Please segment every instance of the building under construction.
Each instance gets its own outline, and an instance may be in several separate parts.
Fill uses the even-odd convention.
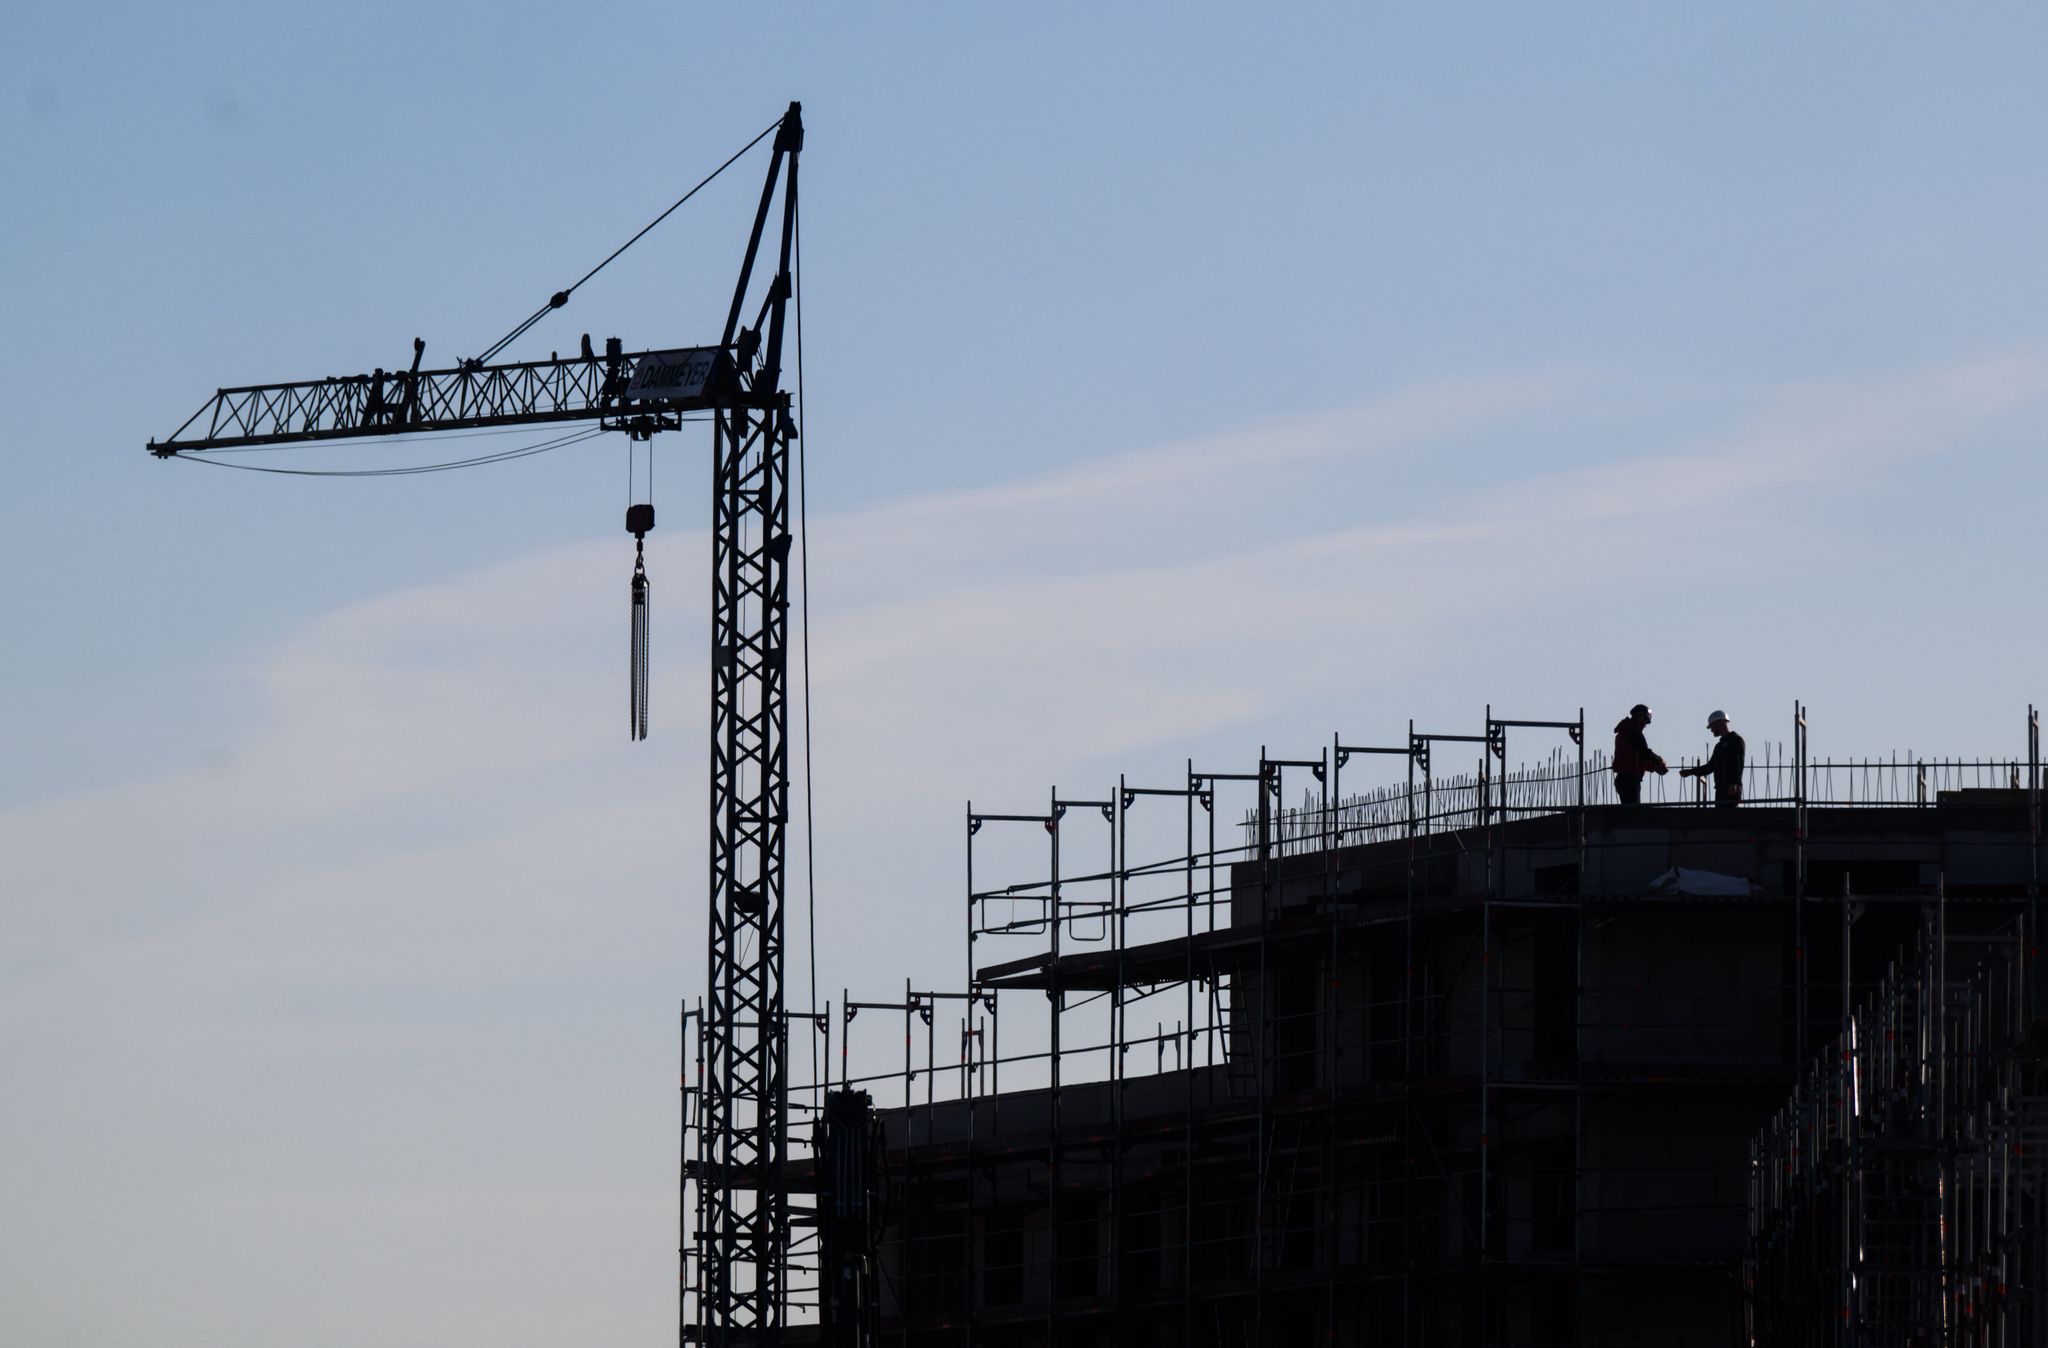
[[[1029,810],[967,809],[963,983],[949,990],[900,988],[790,1015],[792,1061],[822,1066],[791,1094],[792,1342],[922,1345],[1441,1345],[2022,1344],[2048,1342],[2048,1248],[2038,1236],[2047,1148],[2034,953],[2043,851],[2039,718],[2029,710],[2025,751],[2002,760],[1812,762],[1800,710],[1785,746],[1752,743],[1743,807],[1723,810],[1659,777],[1642,805],[1617,805],[1604,756],[1589,751],[1584,721],[1486,719],[1473,733],[1427,734],[1212,771],[1191,763],[1181,782],[1051,794]],[[685,1178],[683,1320],[720,1270],[691,1227],[700,1183]],[[685,1084],[685,1176],[702,1175],[696,1094]],[[685,1012],[687,1055],[703,1022]]]

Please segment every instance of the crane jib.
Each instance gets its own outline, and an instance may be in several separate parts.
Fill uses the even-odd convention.
[[[637,412],[705,410],[718,407],[772,405],[779,401],[772,392],[758,398],[735,377],[732,353],[719,346],[654,350],[623,354],[615,362],[595,356],[412,372],[400,371],[221,389],[167,439],[149,442],[149,450],[161,457],[187,451],[595,419],[617,414],[630,402]]]

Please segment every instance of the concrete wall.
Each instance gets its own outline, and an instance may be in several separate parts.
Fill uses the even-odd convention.
[[[1042,1144],[1054,1111],[1046,1090],[885,1113],[891,1147],[953,1148],[974,1134],[976,1213],[963,1212],[968,1178],[954,1161],[908,1172],[898,1223],[923,1227],[924,1249],[959,1247],[959,1274],[916,1279],[895,1255],[905,1288],[982,1318],[977,1343],[1041,1343],[1046,1305],[1061,1298],[1060,1343],[1176,1343],[1191,1237],[1197,1291],[1217,1327],[1245,1320],[1254,1232],[1266,1232],[1269,1329],[1333,1343],[1442,1342],[1475,1329],[1475,1218],[1485,1212],[1490,1343],[1726,1345],[1737,1331],[1748,1139],[1780,1101],[1793,1064],[1793,946],[1804,941],[1820,1028],[1840,995],[1839,888],[1903,899],[1872,907],[1855,931],[1853,982],[1873,980],[1946,875],[1952,924],[1993,923],[2023,894],[2032,858],[2022,817],[1942,808],[1812,812],[1804,936],[1787,895],[1796,854],[1790,809],[1650,811],[1598,810],[1583,854],[1568,819],[1517,822],[1491,860],[1478,833],[1421,840],[1414,851],[1418,1079],[1407,1080],[1401,1038],[1410,956],[1401,922],[1366,928],[1267,947],[1266,975],[1231,974],[1230,1064],[1067,1086],[1058,1105],[1063,1146],[1056,1176]],[[1407,910],[1411,851],[1399,842],[1280,860],[1270,877],[1246,865],[1234,869],[1230,909],[1237,923],[1282,929],[1318,911],[1362,918]],[[1675,866],[1745,878],[1758,892],[1732,900],[1647,897],[1653,879]],[[1120,1225],[1111,1227],[1112,1138],[1117,1117],[1137,1125],[1123,1151]],[[1274,1095],[1265,1132],[1229,1121],[1261,1085]],[[1491,907],[1491,961],[1479,960],[1479,896],[1494,882],[1510,903]],[[1213,1140],[1191,1158],[1181,1137],[1190,1100]],[[1087,1304],[1123,1287],[1122,1319],[1090,1320]],[[1060,1193],[1060,1275],[1047,1268],[1053,1192]],[[1253,1202],[1261,1146],[1273,1164],[1266,1215]],[[1428,1272],[1403,1289],[1396,1275],[1413,1254]],[[1476,1082],[1483,1055],[1493,1082],[1483,1119]],[[1580,1299],[1565,1269],[1576,1252],[1588,1269]],[[1018,1271],[989,1282],[991,1262],[1014,1259]],[[1431,1195],[1420,1218],[1402,1208],[1417,1191]],[[1288,1278],[1338,1283],[1292,1293]],[[970,1248],[982,1273],[964,1278]]]

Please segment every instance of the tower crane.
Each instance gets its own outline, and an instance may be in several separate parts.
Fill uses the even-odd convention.
[[[630,351],[616,337],[565,360],[490,363],[508,344],[554,310],[619,252],[550,300],[484,355],[444,369],[420,369],[425,345],[416,339],[409,370],[219,390],[171,436],[146,446],[158,458],[200,459],[211,451],[475,429],[582,423],[642,440],[708,419],[713,438],[709,920],[700,1111],[706,1145],[687,1175],[698,1187],[696,1249],[701,1285],[696,1323],[681,1325],[682,1340],[717,1345],[773,1345],[786,1324],[792,1221],[787,1176],[787,1025],[784,994],[784,897],[789,788],[787,743],[791,449],[798,433],[784,380],[785,316],[794,288],[802,107],[794,101],[773,127],[772,155],[722,333],[712,345]],[[636,560],[631,721],[635,739],[646,735],[646,579]],[[755,270],[770,222],[779,225],[771,277],[759,285]],[[627,528],[641,541],[654,524],[652,503],[629,505]]]

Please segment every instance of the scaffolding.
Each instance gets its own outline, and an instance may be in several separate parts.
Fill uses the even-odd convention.
[[[1002,814],[967,805],[963,983],[790,1014],[817,1067],[790,1095],[792,1120],[820,1118],[834,1092],[873,1095],[889,1174],[876,1265],[881,1287],[880,1342],[905,1345],[1381,1343],[1565,1345],[1690,1297],[1724,1317],[1719,1329],[1625,1342],[1724,1342],[1740,1330],[1748,1200],[1743,1148],[1854,991],[1874,986],[1935,890],[1887,841],[1910,829],[1940,837],[1942,865],[1983,843],[1944,827],[1974,807],[2026,810],[2017,871],[2002,840],[1998,880],[1965,900],[2030,929],[2039,888],[2041,764],[2033,710],[2026,758],[1810,760],[1804,707],[1795,707],[1791,744],[1753,749],[1745,808],[1727,813],[1653,778],[1644,805],[1613,808],[1607,759],[1588,749],[1584,718],[1484,719],[1474,734],[1416,730],[1392,746],[1332,740],[1312,757],[1261,756],[1244,772],[1187,765],[1179,782],[1047,794],[1040,808]],[[792,1337],[816,1331],[818,1241],[802,1202],[819,1186],[807,1128],[792,1126]],[[685,1012],[683,1285],[686,1309],[705,1276],[691,1226],[693,1019]],[[1851,877],[1877,914],[1835,950],[1840,887]],[[1742,893],[1687,894],[1683,876],[1696,867],[1757,877]],[[1397,781],[1345,792],[1345,770],[1397,761]],[[1508,768],[1509,738],[1554,744],[1533,766]],[[1681,886],[1648,903],[1642,874],[1667,868]],[[1662,1154],[1637,1144],[1644,1120],[1676,1133]]]
[[[1950,932],[1945,907],[1937,902],[1915,942],[1853,1011],[1844,1003],[1840,1038],[1809,1062],[1788,1101],[1751,1144],[1750,1220],[1745,1252],[1745,1302],[1750,1343],[1869,1348],[1933,1344],[1980,1348],[2038,1344],[2048,1338],[2048,1242],[2042,1229],[2048,1177],[2048,1105],[2041,1066],[2048,1044],[2028,1016],[2030,950],[2024,917],[1988,934]],[[1852,900],[1841,905],[1845,950],[1858,909]]]

